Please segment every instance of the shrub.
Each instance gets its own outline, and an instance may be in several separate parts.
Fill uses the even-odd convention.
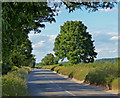
[[[28,74],[28,71],[22,68],[17,71],[18,73],[19,75],[20,73],[19,77],[23,79],[24,80],[25,80]]]
[[[120,78],[117,78],[113,80],[111,84],[112,85],[112,89],[117,90],[117,89],[120,90],[120,85],[119,84]]]
[[[27,88],[25,80],[23,80],[23,79],[19,77],[19,74],[18,76],[13,73],[9,73],[9,74],[3,76],[2,79],[2,86],[3,96],[25,96],[27,93],[27,89],[26,91]]]
[[[32,70],[31,67],[23,66],[22,68],[28,71],[29,74]]]
[[[73,73],[74,71],[73,77],[78,80],[82,80],[80,81],[85,80],[85,78],[89,71],[93,69],[93,68],[84,67],[78,66],[74,66]]]
[[[74,78],[78,80],[85,80],[83,81],[91,84],[100,85],[101,85],[107,88],[111,89],[116,86],[112,86],[114,85],[118,85],[112,81],[118,81],[113,79],[116,79],[119,75],[120,70],[118,70],[118,63],[112,63],[108,62],[106,63],[82,63],[71,65],[68,63],[62,63],[61,62],[62,66],[57,65],[55,66],[47,66],[44,68],[48,68],[64,75],[68,75],[69,78]]]
[[[63,66],[59,67],[59,73],[60,73],[64,75],[69,75],[67,76],[71,75],[69,74],[73,72],[72,68],[67,66]]]
[[[13,66],[11,70],[12,71],[13,71],[20,69],[16,66]]]
[[[26,78],[28,74],[28,70],[23,68],[20,69],[12,72],[8,72],[6,76],[5,74],[2,78],[2,86],[3,96],[26,96],[27,95],[27,91]]]
[[[50,70],[54,67],[58,65],[56,65],[46,65],[41,67],[44,69],[48,69]]]
[[[56,66],[54,66],[51,68],[51,69],[53,72]]]
[[[71,72],[68,76],[69,78],[73,78],[73,72]]]
[[[59,70],[64,66],[57,66],[54,68],[54,72],[55,70],[58,74],[59,72]]]
[[[111,84],[114,79],[114,78],[118,77],[118,68],[117,70],[118,66],[117,63],[113,64],[114,63],[103,63],[105,64],[100,67],[95,68],[97,69],[91,71],[86,75],[85,82],[87,82],[91,84],[100,85],[102,85],[109,88],[109,89],[113,89],[112,88]]]

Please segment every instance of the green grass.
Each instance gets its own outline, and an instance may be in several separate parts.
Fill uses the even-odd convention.
[[[117,88],[120,92],[120,86],[119,81],[120,83],[120,78],[117,78],[113,80],[111,84],[112,88],[112,89],[116,90]]]
[[[27,96],[28,94],[26,82],[26,78],[29,72],[30,68],[26,67],[22,67],[24,68],[20,68],[14,71],[8,72],[7,75],[3,75],[2,78],[2,92],[3,96]]]
[[[117,83],[116,81],[118,80],[116,80],[118,77],[119,72],[118,67],[118,63],[114,63],[109,62],[105,63],[83,63],[71,65],[68,63],[64,63],[56,65],[44,66],[41,68],[46,69],[52,70],[51,69],[57,72],[58,73],[65,75],[66,75],[70,78],[74,78],[78,80],[84,81],[84,82],[97,85],[101,85],[109,89],[117,89]],[[60,65],[62,66],[59,66]]]
[[[58,65],[49,65],[47,66],[41,66],[41,68],[45,69],[49,69],[50,70],[56,66]]]
[[[95,70],[90,71],[87,75],[85,79],[85,81],[91,84],[99,85],[103,85],[105,87],[109,87],[107,88],[112,89],[112,84],[111,86],[112,81],[118,77],[118,64],[116,63],[102,63],[105,64],[101,66],[96,68]]]

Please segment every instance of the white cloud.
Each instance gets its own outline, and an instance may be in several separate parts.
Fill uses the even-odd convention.
[[[44,45],[42,44],[46,41],[41,41],[36,44],[40,45]]]
[[[41,34],[42,33],[38,33],[36,34],[31,33],[27,35],[30,37],[40,36]]]
[[[99,53],[104,51],[108,51],[110,49],[108,48],[104,47],[106,48],[100,48],[96,49],[96,52]]]
[[[36,58],[36,62],[40,62],[43,57],[48,53],[53,53],[54,44],[53,44],[55,40],[55,39],[57,36],[57,34],[50,35],[39,33],[41,34],[37,34],[31,33],[29,34],[29,38],[32,42],[33,51],[32,51],[34,55],[35,53],[37,60]]]
[[[42,44],[46,42],[42,40],[41,41],[31,46],[34,48],[37,47],[40,47],[44,45]]]
[[[113,9],[108,8],[106,9],[98,9],[98,11],[103,12],[103,11],[108,12],[118,10],[115,8],[111,8]]]
[[[115,50],[111,50],[110,52],[115,53],[117,52],[117,49],[113,49]]]
[[[96,31],[92,33],[96,34],[100,34],[104,32],[99,31]]]
[[[111,36],[115,35],[119,35],[118,34],[117,32],[107,32],[108,35],[113,35]]]
[[[120,39],[120,36],[113,36],[113,37],[109,39],[111,40],[116,40]]]
[[[58,35],[49,35],[49,40],[50,42],[54,42],[54,41],[57,36]]]
[[[98,35],[98,34],[107,34],[107,35],[116,36],[118,35],[118,32],[102,32],[102,31],[95,31],[95,30],[90,31],[91,34],[95,34]],[[88,32],[89,32],[89,31]]]

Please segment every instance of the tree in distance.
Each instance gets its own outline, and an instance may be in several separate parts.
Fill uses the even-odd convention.
[[[88,33],[90,32],[86,32],[87,28],[81,21],[68,21],[62,26],[61,27],[60,35],[59,33],[55,40],[53,52],[54,50],[55,54],[59,59],[64,60],[64,58],[67,58],[68,59],[70,63],[75,64],[82,62],[86,63],[93,62],[94,62],[94,58],[95,58],[97,54],[94,50],[95,50],[95,47],[93,45],[92,36]]]
[[[68,2],[61,0],[63,2],[47,2],[47,0],[44,1],[46,2],[2,2],[2,8],[1,12],[2,18],[2,39],[0,39],[2,42],[2,60],[1,58],[2,64],[2,74],[6,74],[7,72],[11,70],[14,65],[19,67],[20,66],[30,66],[35,65],[35,59],[33,55],[32,54],[32,44],[31,44],[29,39],[28,38],[28,34],[31,30],[37,33],[41,32],[41,29],[39,28],[45,28],[45,22],[49,22],[51,23],[56,21],[55,17],[54,16],[58,15],[59,9],[63,5],[71,12],[77,9],[81,9],[81,10],[85,8],[86,10],[90,12],[94,12],[102,8],[102,9],[107,8],[111,9],[118,3],[116,2],[74,2]]]
[[[41,61],[41,64],[44,65],[49,65],[58,64],[58,61],[57,57],[53,57],[55,56],[51,53],[47,54]]]

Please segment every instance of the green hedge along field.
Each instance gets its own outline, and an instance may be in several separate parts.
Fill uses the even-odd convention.
[[[21,68],[19,68],[15,66],[12,68],[12,71],[7,73],[7,75],[3,75],[2,78],[2,96],[27,96],[28,94],[26,82],[26,79],[29,72],[30,74],[31,68],[29,67],[25,67],[25,66]]]
[[[72,65],[68,64],[70,63],[65,63],[56,65],[42,66],[40,66],[44,69],[48,69],[64,75],[66,75],[70,78],[74,78],[78,80],[85,81],[83,82],[96,85],[100,85],[104,87],[110,89],[108,90],[115,89],[119,89],[118,86],[118,80],[120,80],[120,74],[119,76],[120,70],[118,70],[118,63],[114,63],[108,62],[106,63],[83,63]]]

